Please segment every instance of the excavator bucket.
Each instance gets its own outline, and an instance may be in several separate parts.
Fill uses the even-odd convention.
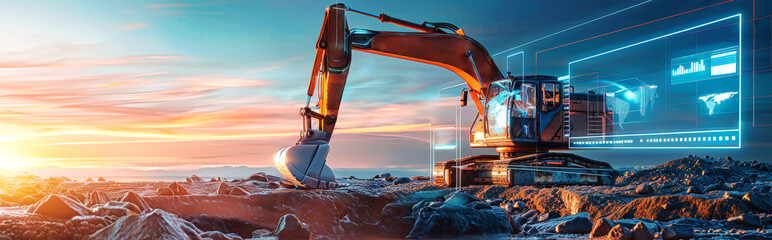
[[[333,172],[326,164],[326,158],[330,148],[328,144],[300,144],[283,148],[276,153],[274,160],[276,166],[284,178],[299,186],[311,189],[331,189],[339,186],[336,180]]]

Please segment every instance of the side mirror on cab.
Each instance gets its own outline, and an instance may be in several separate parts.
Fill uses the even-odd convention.
[[[462,89],[462,96],[460,102],[460,106],[463,107],[467,106],[468,98],[468,90],[464,89],[463,91]]]

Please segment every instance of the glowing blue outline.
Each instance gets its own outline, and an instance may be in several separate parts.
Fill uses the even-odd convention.
[[[456,146],[454,145],[435,145],[434,148],[436,150],[445,150],[456,149]]]
[[[579,27],[596,21],[618,13],[634,8],[654,0],[646,0],[646,1],[636,4],[620,10],[618,10],[609,14],[593,19],[563,30],[559,31],[526,43],[521,45],[504,50],[498,53],[492,55],[491,57],[494,57],[503,53],[511,51],[516,49],[530,44],[547,38],[556,35],[573,29]]]
[[[507,68],[507,72],[510,72],[509,67],[509,58],[516,55],[521,55],[521,72],[520,76],[524,76],[525,74],[524,70],[525,72],[524,64],[525,60],[524,51],[522,51],[506,56]]]
[[[568,81],[569,87],[571,80],[571,65],[575,63],[618,51],[653,41],[685,32],[730,19],[735,17],[739,17],[738,24],[739,29],[738,40],[738,58],[739,62],[738,79],[738,90],[739,94],[738,105],[738,129],[726,130],[721,131],[738,131],[738,146],[718,147],[571,147],[571,138],[581,138],[568,136],[569,149],[740,149],[742,145],[742,77],[742,13],[733,15],[709,22],[678,31],[629,45],[611,50],[573,61],[568,63]],[[670,133],[654,133],[645,135],[657,135],[672,134]],[[699,133],[703,132],[707,133],[716,131],[696,131],[695,133]],[[615,137],[615,135],[605,137]],[[570,114],[569,116],[569,123],[570,121]]]
[[[625,134],[621,135],[603,136],[590,136],[574,137],[570,137],[573,138],[577,139],[594,138],[600,138],[605,137],[609,138],[614,137],[619,137],[640,136],[656,136],[660,135],[681,134],[702,133],[728,132],[737,131],[741,131],[738,129],[731,129],[727,130],[714,130],[698,131],[694,131],[672,132],[659,133],[643,134]]]

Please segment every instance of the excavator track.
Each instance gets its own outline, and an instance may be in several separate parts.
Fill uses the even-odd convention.
[[[609,185],[614,183],[617,173],[608,163],[593,160],[569,153],[537,153],[513,158],[502,159],[494,155],[477,155],[435,164],[434,171],[434,178],[435,182],[452,186],[485,185],[497,185],[510,186],[520,185],[543,186],[574,185]]]

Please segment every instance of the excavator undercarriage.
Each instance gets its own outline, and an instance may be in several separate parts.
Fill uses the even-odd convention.
[[[613,184],[617,172],[607,163],[593,160],[569,153],[536,153],[513,158],[502,158],[496,155],[477,155],[449,161],[435,163],[433,177],[435,182],[447,184],[451,186],[486,185],[500,185],[507,186],[524,185],[547,186],[572,185],[606,185]]]

